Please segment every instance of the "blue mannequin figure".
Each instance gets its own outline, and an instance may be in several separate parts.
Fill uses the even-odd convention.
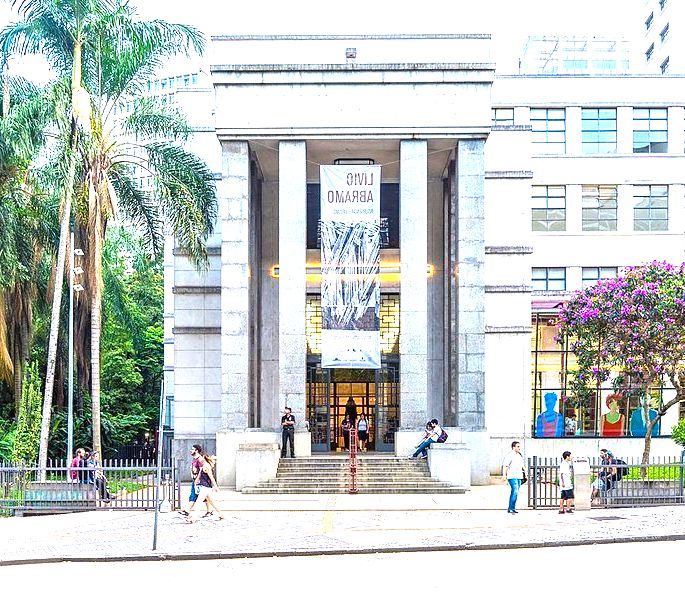
[[[540,413],[536,419],[536,437],[562,437],[564,434],[564,417],[554,409],[559,398],[555,392],[549,392],[544,395],[546,410]]]
[[[634,437],[644,437],[646,434],[647,423],[645,419],[644,408],[646,398],[643,395],[640,399],[640,407],[633,410],[630,417],[629,430],[630,435]],[[652,430],[652,436],[656,437],[660,435],[660,419],[654,426]],[[658,414],[656,410],[650,407],[648,413],[649,421],[655,420]]]

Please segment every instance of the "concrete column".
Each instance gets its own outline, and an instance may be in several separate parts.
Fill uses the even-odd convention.
[[[570,185],[566,185],[566,231],[568,232],[577,234],[582,232],[582,185]]]
[[[622,106],[617,108],[617,153],[629,154],[633,153],[633,108],[628,106]]]
[[[630,234],[634,233],[634,204],[635,204],[632,185],[624,184],[620,184],[617,190],[617,232],[621,233]]]
[[[278,309],[279,299],[278,295],[279,281],[274,275],[273,267],[279,263],[278,246],[279,239],[278,230],[278,181],[269,181],[262,186],[262,269],[261,334],[261,428],[266,429],[280,429],[279,397],[279,348]]]
[[[222,222],[221,255],[221,385],[222,403],[221,408],[222,428],[232,430],[246,429],[248,422],[249,396],[249,233],[249,199],[250,177],[248,144],[244,142],[222,142],[222,180],[218,187]]]
[[[578,155],[582,154],[582,108],[574,106],[570,106],[566,108],[566,155]]]
[[[278,310],[279,344],[279,405],[282,410],[286,405],[291,408],[296,419],[297,429],[303,429],[305,416],[306,350],[305,327],[306,276],[306,147],[305,141],[281,141],[279,145],[279,302]]]
[[[401,272],[400,330],[400,420],[402,428],[415,428],[424,425],[428,418],[427,405],[428,381],[427,350],[427,331],[428,327],[427,306],[427,203],[428,199],[427,176],[427,141],[408,140],[400,142],[400,250]]]
[[[484,307],[484,267],[485,251],[484,228],[484,140],[466,140],[458,142],[455,193],[452,212],[456,222],[456,274],[456,308],[452,322],[452,338],[457,338],[458,361],[456,382],[458,405],[458,427],[464,431],[480,431],[485,428],[484,345],[485,330]]]
[[[685,142],[685,108],[681,106],[670,106],[668,109],[668,153],[673,154],[682,155]]]

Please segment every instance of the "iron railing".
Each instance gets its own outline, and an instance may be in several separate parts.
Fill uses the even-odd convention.
[[[108,460],[96,468],[80,467],[72,468],[64,461],[49,462],[47,467],[43,468],[33,465],[21,465],[0,462],[0,516],[25,515],[71,512],[102,509],[133,510],[146,510],[153,509],[164,500],[168,500],[172,509],[176,509],[180,503],[180,477],[178,473],[178,464],[163,466],[161,470],[161,493],[157,492],[157,466],[146,460]]]
[[[358,471],[357,466],[358,466],[357,459],[357,429],[353,426],[349,431],[349,460],[350,480],[348,494],[354,494],[358,493],[357,478]]]
[[[654,458],[647,465],[643,466],[640,458],[623,458],[624,464],[603,465],[598,457],[590,461],[591,481],[608,477],[609,482],[603,487],[598,483],[598,494],[592,502],[592,507],[628,507],[685,504],[685,459],[683,455],[679,458]],[[559,467],[561,459],[534,457],[528,460],[528,506],[532,508],[551,508],[558,507],[560,494],[559,483]]]

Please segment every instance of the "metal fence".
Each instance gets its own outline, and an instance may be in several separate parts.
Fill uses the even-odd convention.
[[[0,462],[0,516],[16,516],[71,512],[102,509],[139,510],[153,509],[164,500],[168,500],[172,509],[176,509],[180,503],[180,479],[177,466],[162,466],[160,494],[157,490],[157,466],[145,460],[108,460],[96,468],[81,467],[71,468],[65,461],[49,462],[46,468],[35,466]]]
[[[598,494],[592,502],[592,507],[603,508],[685,504],[685,451],[680,458],[655,458],[643,467],[640,458],[622,459],[624,464],[603,465],[599,458],[592,460],[590,464],[592,483],[599,479],[608,479],[606,483],[597,482]],[[559,482],[559,467],[561,459],[534,457],[528,460],[528,506],[532,508],[558,508],[560,495]]]

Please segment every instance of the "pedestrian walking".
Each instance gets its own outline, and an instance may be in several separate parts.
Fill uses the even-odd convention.
[[[525,478],[525,465],[523,457],[520,452],[520,444],[517,440],[511,443],[512,450],[504,459],[502,466],[503,471],[503,475],[508,481],[510,488],[510,494],[508,508],[507,512],[513,514],[517,514],[516,504],[520,487]]]
[[[188,511],[187,522],[194,523],[193,511],[198,503],[206,503],[216,512],[219,520],[223,520],[224,516],[222,512],[218,507],[214,498],[218,490],[218,486],[213,471],[215,460],[213,456],[203,452],[202,457],[203,463],[198,476],[198,480],[196,489],[197,493],[197,500],[191,504]]]
[[[199,475],[203,465],[204,461],[202,456],[203,450],[202,446],[198,444],[194,444],[191,448],[190,452],[191,460],[191,479],[188,511],[183,509],[180,513],[185,516],[188,516],[189,511],[194,503],[197,501],[198,494],[196,489],[199,479]],[[205,502],[207,510],[203,517],[207,517],[213,515],[209,503]]]
[[[562,461],[560,465],[559,476],[559,481],[561,493],[560,495],[559,514],[569,513],[573,513],[574,509],[574,489],[572,474],[571,455],[571,451],[564,451],[562,455]]]
[[[282,431],[282,436],[281,459],[286,457],[287,444],[289,441],[290,447],[290,457],[295,458],[294,438],[295,422],[295,418],[292,414],[292,411],[290,407],[285,407],[284,414],[281,419]]]

